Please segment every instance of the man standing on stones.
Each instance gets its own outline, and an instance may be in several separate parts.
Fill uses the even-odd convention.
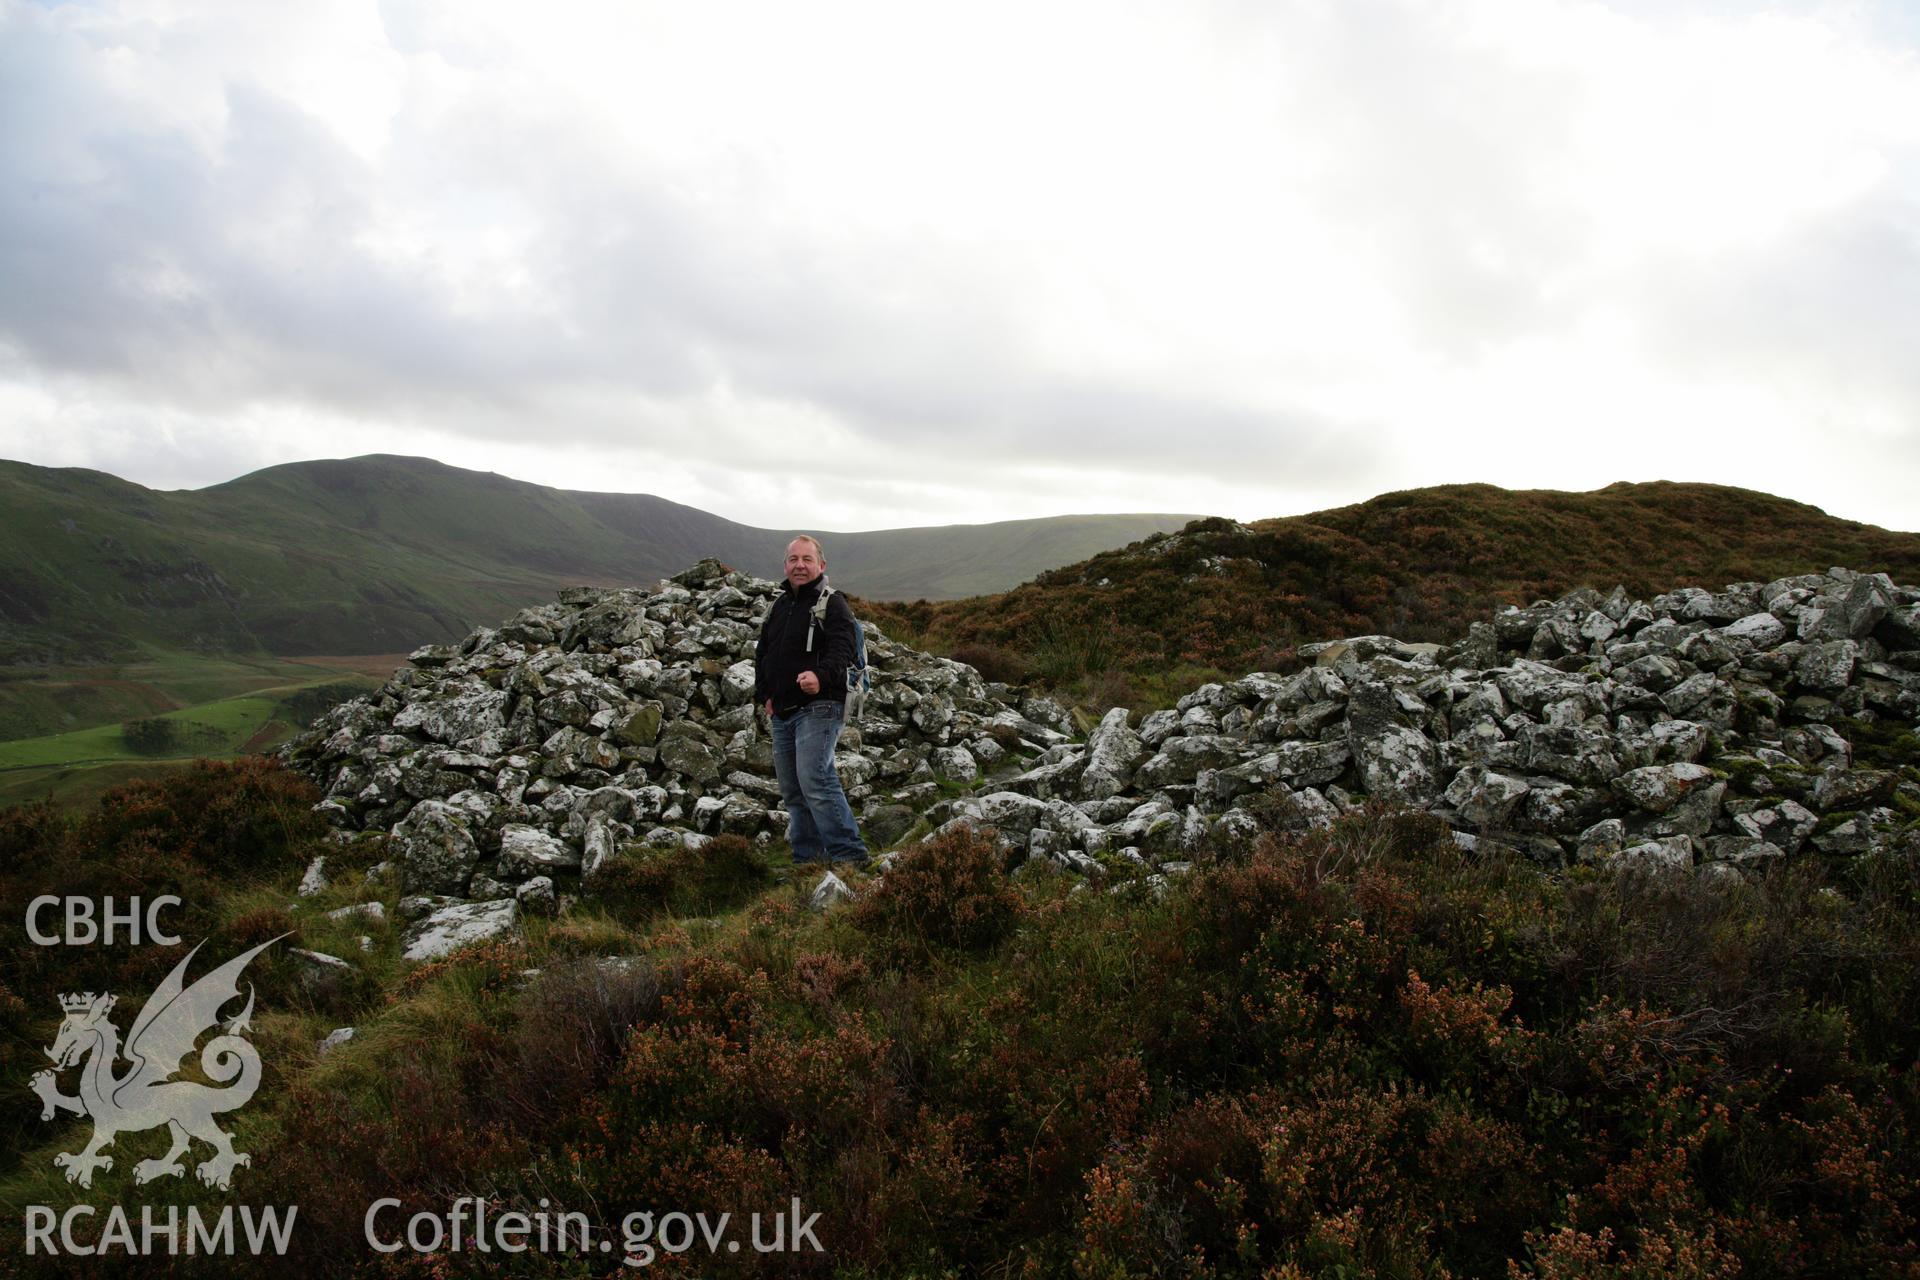
[[[834,768],[834,750],[844,724],[846,671],[855,662],[855,619],[842,594],[829,594],[823,627],[815,619],[814,610],[825,584],[826,559],[817,539],[802,534],[788,545],[785,566],[786,587],[773,604],[762,626],[755,657],[755,698],[769,715],[776,773],[788,819],[788,836],[796,865],[829,862],[863,864],[866,852],[849,803]]]

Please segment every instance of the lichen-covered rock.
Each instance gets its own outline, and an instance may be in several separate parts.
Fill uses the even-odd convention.
[[[1640,809],[1657,814],[1669,811],[1694,789],[1712,782],[1714,775],[1711,769],[1691,762],[1665,765],[1656,765],[1634,770],[1614,780],[1613,785],[1617,792],[1630,800]]]
[[[659,747],[659,759],[662,766],[671,772],[693,781],[703,783],[717,781],[723,773],[723,759],[704,742],[682,737],[663,740]]]
[[[333,920],[361,920],[375,924],[384,924],[387,918],[385,905],[378,901],[368,901],[340,907],[325,913],[326,917]]]
[[[816,911],[824,911],[838,904],[851,901],[857,896],[854,890],[839,876],[829,869],[814,888],[809,898],[809,906]]]
[[[288,954],[295,960],[299,983],[304,990],[311,994],[326,994],[337,990],[354,972],[354,965],[336,956],[304,948],[291,947]]]
[[[502,829],[500,836],[500,866],[502,874],[514,878],[547,874],[557,869],[575,869],[581,866],[581,854],[565,842],[542,830],[528,825],[510,824]]]
[[[1810,646],[1802,655],[1793,672],[1801,687],[1822,691],[1835,691],[1844,689],[1851,679],[1858,659],[1858,645],[1850,639],[1827,641]]]
[[[541,874],[523,882],[516,888],[513,895],[522,912],[530,915],[551,916],[557,912],[557,898],[553,879]]]
[[[1513,819],[1513,825],[1520,830],[1555,836],[1573,836],[1590,827],[1608,807],[1610,793],[1599,788],[1577,786],[1552,777],[1532,776],[1525,779],[1528,789]]]
[[[1618,739],[1606,732],[1579,727],[1523,724],[1518,727],[1516,743],[1525,767],[1575,783],[1587,785],[1606,785],[1621,773],[1621,765],[1617,753]]]
[[[1673,836],[1631,844],[1614,856],[1612,861],[1639,869],[1659,871],[1688,869],[1693,865],[1693,851],[1690,839],[1683,836]]]
[[[662,704],[656,701],[647,701],[635,705],[616,723],[616,737],[621,743],[632,746],[652,746],[657,738],[664,714]]]
[[[1243,742],[1228,735],[1214,734],[1196,734],[1168,739],[1157,753],[1143,762],[1135,772],[1134,783],[1138,790],[1145,792],[1173,785],[1192,782],[1201,770],[1236,762],[1245,748]]]
[[[721,690],[724,703],[730,707],[751,703],[755,684],[755,667],[753,661],[744,659],[728,666],[721,679]]]
[[[409,892],[457,895],[463,892],[482,854],[464,818],[442,801],[427,800],[415,806],[393,830],[392,843],[401,866],[403,887]]]
[[[1816,633],[1820,638],[1836,640],[1864,640],[1895,607],[1890,590],[1892,584],[1881,575],[1857,577],[1844,593],[1826,607]]]
[[[1580,833],[1575,845],[1576,858],[1582,862],[1605,861],[1626,848],[1627,835],[1626,824],[1618,817],[1600,820]]]
[[[1787,626],[1770,612],[1763,611],[1748,615],[1720,629],[1722,635],[1730,639],[1739,640],[1756,649],[1770,649],[1785,639],[1789,633]]]
[[[1788,797],[1773,806],[1755,809],[1734,818],[1735,825],[1743,835],[1755,841],[1768,843],[1788,853],[1797,852],[1819,824],[1817,815]]]
[[[553,779],[573,778],[588,771],[610,771],[620,764],[619,750],[601,737],[570,725],[565,725],[556,730],[541,743],[540,752],[544,762],[542,772],[545,777]]]
[[[1027,837],[1035,827],[1044,823],[1049,813],[1049,806],[1042,800],[1017,793],[1004,791],[991,793],[956,802],[953,807],[955,815],[981,826],[991,826],[1010,836]]]
[[[934,751],[931,766],[936,777],[969,786],[979,780],[980,773],[978,763],[964,746],[940,747]]]
[[[1642,834],[1653,836],[1683,835],[1702,838],[1711,831],[1720,817],[1722,804],[1727,787],[1724,782],[1712,781],[1689,790],[1673,805],[1650,819],[1642,819],[1634,824]]]
[[[301,897],[312,897],[325,890],[328,883],[325,873],[326,856],[317,856],[312,859],[296,889],[297,895]]]
[[[1084,756],[1077,753],[1069,753],[1061,758],[1036,767],[1014,776],[998,780],[994,785],[1005,791],[1025,794],[1040,799],[1076,793],[1079,778],[1085,766]]]
[[[1117,707],[1108,711],[1089,738],[1086,751],[1087,765],[1080,778],[1080,793],[1083,798],[1102,799],[1120,794],[1131,784],[1138,765],[1147,750],[1139,735],[1129,728],[1127,708]]]
[[[495,901],[453,903],[438,908],[407,929],[402,937],[402,957],[408,961],[421,962],[442,958],[466,946],[513,934],[517,930],[520,907],[515,899],[508,898]]]
[[[1417,805],[1429,804],[1438,793],[1437,755],[1430,739],[1416,729],[1393,727],[1370,736],[1351,740],[1350,747],[1360,767],[1362,784],[1370,794]]]
[[[511,695],[476,680],[463,680],[456,684],[435,689],[433,696],[411,703],[396,714],[392,721],[393,728],[402,732],[416,730],[438,742],[490,753],[499,751],[498,733],[506,728],[506,711]]]
[[[1706,840],[1705,858],[1708,862],[1729,863],[1739,866],[1756,866],[1784,858],[1786,854],[1784,850],[1769,842],[1742,835],[1738,836],[1716,836]]]
[[[1471,827],[1501,828],[1506,826],[1531,789],[1524,780],[1490,771],[1480,765],[1461,769],[1445,792],[1445,800],[1454,807],[1462,822]]]
[[[1888,771],[1849,767],[1843,762],[1837,761],[1822,771],[1813,789],[1814,806],[1822,811],[1855,808],[1891,797],[1897,776]]]
[[[607,870],[620,840],[631,836],[633,830],[603,813],[590,816],[583,830],[581,873],[582,885],[589,889],[597,888],[601,877]]]

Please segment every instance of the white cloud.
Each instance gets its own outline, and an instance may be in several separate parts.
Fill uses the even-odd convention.
[[[150,484],[209,483],[269,462],[363,451],[414,452],[566,487],[643,489],[750,522],[869,527],[1085,510],[1214,510],[1246,518],[1358,500],[1387,489],[1458,480],[1573,488],[1655,476],[1746,484],[1906,528],[1920,465],[1920,379],[1908,354],[1920,329],[1920,72],[1914,28],[1897,6],[1469,0],[1340,5],[749,3],[525,6],[448,0],[308,6],[143,2],[53,7],[0,3],[0,407],[0,454],[42,462],[82,462]]]

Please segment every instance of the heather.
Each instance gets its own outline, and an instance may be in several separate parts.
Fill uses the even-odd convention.
[[[787,864],[733,847],[707,872],[670,861],[635,870],[624,893],[422,966],[394,964],[395,930],[371,926],[367,982],[327,991],[282,960],[260,970],[259,1041],[271,1072],[236,1139],[255,1155],[229,1199],[303,1206],[287,1271],[483,1275],[616,1273],[619,1256],[372,1256],[362,1245],[362,1214],[378,1196],[438,1212],[462,1194],[527,1209],[546,1199],[612,1226],[634,1209],[749,1213],[805,1203],[823,1254],[658,1257],[665,1274],[1212,1276],[1918,1275],[1915,1127],[1920,1118],[1920,878],[1910,856],[1799,857],[1738,878],[1581,867],[1551,875],[1488,840],[1468,852],[1432,817],[1373,804],[1318,831],[1275,828],[1244,842],[1195,850],[1186,874],[1155,875],[1120,861],[1089,880],[1007,865],[995,841],[963,827],[907,849],[849,905],[815,912]],[[154,874],[138,890],[190,889],[178,931],[219,951],[291,928],[286,946],[339,945],[326,915],[345,888],[289,911],[306,853],[352,858],[305,824],[302,783],[266,766],[216,769],[120,794],[77,818],[19,809],[3,815],[8,901],[64,877]],[[81,1128],[38,1124],[22,1086],[53,1029],[52,1010],[9,1000],[6,1081],[20,1112],[3,1216],[77,1195],[47,1165]],[[105,1187],[128,1201],[155,1198],[125,1177],[143,1137],[129,1134]],[[322,1058],[311,1045],[331,1027],[352,1023],[357,1039]],[[102,954],[99,982],[151,981]],[[189,1184],[165,1194],[215,1204],[222,1195]],[[39,961],[11,942],[8,975]]]
[[[1296,646],[1333,637],[1383,633],[1407,641],[1449,642],[1501,606],[1555,598],[1576,587],[1622,584],[1631,595],[1651,596],[1685,584],[1766,580],[1847,565],[1909,581],[1920,566],[1920,536],[1841,520],[1802,503],[1727,486],[1657,482],[1614,484],[1594,491],[1506,490],[1483,484],[1438,486],[1388,494],[1349,507],[1241,524],[1214,517],[1041,574],[1013,590],[965,599],[863,605],[888,632],[969,662],[996,679],[1038,681],[1088,702],[1162,705],[1212,674],[1287,668]]]

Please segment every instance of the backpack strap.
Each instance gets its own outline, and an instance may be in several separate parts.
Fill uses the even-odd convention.
[[[816,628],[824,629],[828,601],[834,590],[830,585],[827,576],[823,574],[821,578],[821,588],[816,601],[811,608],[806,647],[807,652],[811,652]]]

